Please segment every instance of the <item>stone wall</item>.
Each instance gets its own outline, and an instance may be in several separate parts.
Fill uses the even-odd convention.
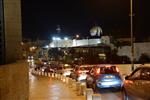
[[[150,50],[149,45],[150,47],[150,42],[146,42],[142,43],[134,43],[134,56],[136,60],[137,61],[138,61],[142,53],[143,54],[144,53],[148,55],[149,57],[150,55]],[[118,53],[116,53],[120,56],[124,56],[125,55],[129,57],[130,59],[131,57],[131,46],[123,46],[120,48],[118,48]]]
[[[3,10],[4,8],[4,25],[5,40],[4,38],[5,44],[5,57],[6,61],[4,62],[9,63],[16,61],[21,58],[21,50],[22,34],[21,13],[21,0],[3,0],[4,5]]]
[[[131,69],[131,64],[115,64],[118,68],[119,70],[121,75],[127,75],[131,73],[132,72]],[[134,68],[140,67],[141,64],[134,64]],[[149,66],[150,68],[150,64],[144,64],[145,66]]]
[[[22,62],[16,62],[18,63],[9,64],[0,66],[0,100],[28,100],[29,98],[29,73],[28,75],[29,71],[27,64],[28,63]]]

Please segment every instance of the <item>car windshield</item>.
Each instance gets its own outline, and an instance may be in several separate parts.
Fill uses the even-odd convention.
[[[100,73],[103,74],[108,74],[117,73],[116,67],[114,66],[110,66],[112,67],[101,67],[100,69]]]

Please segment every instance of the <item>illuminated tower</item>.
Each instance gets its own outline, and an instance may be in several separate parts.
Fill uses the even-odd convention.
[[[21,57],[21,46],[20,44],[22,40],[21,36],[22,38],[21,17],[21,1],[19,0],[0,0],[0,64],[3,64],[13,62],[17,60]]]

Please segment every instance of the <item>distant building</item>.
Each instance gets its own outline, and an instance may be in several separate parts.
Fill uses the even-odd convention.
[[[103,32],[101,27],[99,26],[95,26],[90,29],[90,34],[92,37],[97,36],[101,37],[101,36]]]
[[[142,43],[134,43],[134,57],[137,62],[142,54],[147,54],[150,58],[150,49],[149,45],[150,47],[150,42],[146,42]],[[131,60],[131,46],[123,46],[119,48],[118,49],[118,55],[121,56],[128,56]]]
[[[20,59],[21,47],[22,36],[21,19],[21,1],[19,0],[0,0],[0,64],[3,64],[13,62],[19,59]]]
[[[49,45],[51,48],[60,47],[73,47],[84,46],[88,46],[97,45],[101,43],[103,44],[110,45],[110,40],[108,36],[102,36],[101,38],[89,39],[66,39],[68,40],[61,39],[57,40],[57,39],[51,42]]]

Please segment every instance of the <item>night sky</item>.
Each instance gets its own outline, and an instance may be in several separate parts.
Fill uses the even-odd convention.
[[[90,31],[90,27],[91,28],[95,25],[97,25],[101,27],[104,35],[108,35],[126,37],[130,37],[130,19],[129,15],[130,11],[129,6],[130,5],[129,0],[41,0],[22,0],[22,13],[23,33],[23,37],[26,38],[30,38],[34,39],[38,38],[43,39],[49,39],[51,35],[51,34],[55,34],[57,25],[61,25],[60,26],[62,30],[62,34],[66,34],[71,36],[75,34],[79,34],[84,36],[89,35]],[[138,38],[144,38],[150,35],[149,25],[150,21],[150,1],[148,0],[133,0],[134,4],[134,35]]]

